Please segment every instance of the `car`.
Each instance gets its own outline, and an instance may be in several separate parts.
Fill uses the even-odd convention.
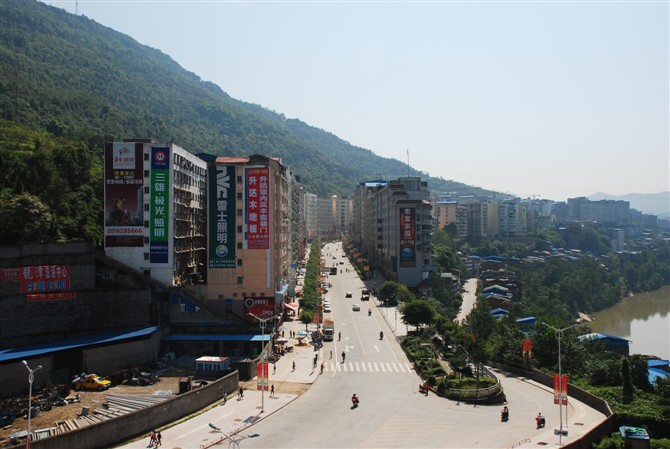
[[[360,311],[360,305],[358,304],[353,304],[352,309],[354,311]]]
[[[351,298],[352,296],[352,292],[348,291],[347,293],[346,291],[345,297],[347,298]]]
[[[329,306],[331,305],[324,305],[323,312],[326,313],[331,313],[332,311],[331,307]]]
[[[108,389],[111,385],[111,381],[103,378],[95,374],[88,374],[77,378],[73,381],[73,385],[75,389],[82,390],[95,390],[102,391]]]

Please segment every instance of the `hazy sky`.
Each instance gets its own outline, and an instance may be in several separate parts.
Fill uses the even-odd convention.
[[[569,197],[586,196],[601,191],[613,195],[660,192],[670,190],[669,121],[669,2],[453,1],[316,1],[78,0],[78,13],[168,54],[184,68],[217,85],[234,98],[262,106],[330,132],[347,141],[382,156],[396,158],[413,166],[432,175],[525,197],[534,196],[562,201]],[[75,13],[75,0],[47,0],[51,4]]]

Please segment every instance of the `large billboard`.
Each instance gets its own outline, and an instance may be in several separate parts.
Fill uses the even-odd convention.
[[[75,293],[70,291],[70,265],[43,265],[41,266],[24,266],[19,269],[20,293],[26,294],[29,301],[35,301],[39,300],[46,301],[51,300],[72,299],[76,297]]]
[[[130,143],[108,143],[105,147],[105,190],[104,194],[105,202],[105,247],[143,247],[143,214],[142,205],[143,173],[142,144]]]
[[[413,207],[400,207],[400,234],[400,239],[400,252],[399,257],[400,263],[400,267],[416,267],[416,223],[415,219],[416,209]]]
[[[245,167],[245,203],[246,245],[247,249],[269,249],[269,229],[270,207],[269,174],[269,167]]]
[[[151,147],[151,163],[150,232],[150,263],[168,263],[169,259],[169,217],[170,161],[170,149],[167,147]]]
[[[209,171],[209,248],[209,268],[236,268],[236,243],[235,239],[236,233],[235,223],[236,215],[235,165],[214,165],[213,169]]]

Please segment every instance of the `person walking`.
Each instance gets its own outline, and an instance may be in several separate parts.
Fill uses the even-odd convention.
[[[160,430],[156,433],[156,447],[161,446],[162,446],[162,436]]]
[[[296,367],[295,361],[293,361],[292,366],[292,370],[295,371]]]
[[[154,430],[152,430],[150,434],[150,441],[149,445],[150,447],[154,447],[156,444],[156,431]]]
[[[345,351],[343,351],[342,354],[342,363],[344,363],[346,355]]]
[[[275,392],[275,389],[273,383],[271,386],[270,396],[273,397]]]
[[[332,349],[330,352],[330,360],[332,360]]]
[[[324,368],[324,364],[322,361],[320,368],[320,373],[323,374]]]

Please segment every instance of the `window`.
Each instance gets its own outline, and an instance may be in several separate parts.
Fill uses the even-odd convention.
[[[144,160],[146,161],[150,160],[150,156],[148,152],[145,152],[144,155]]]
[[[237,209],[236,214],[236,215],[241,217],[243,214],[243,213],[242,209]]]
[[[150,177],[150,173],[149,170],[144,170],[144,176],[145,178],[149,178]]]
[[[237,226],[237,233],[242,233],[243,231],[243,229],[241,225],[239,226]]]
[[[243,259],[237,259],[237,266],[243,266]]]
[[[143,256],[144,256],[144,260],[149,260],[149,253],[144,253]]]
[[[238,200],[241,200],[243,197],[241,192],[237,192],[237,194],[236,195]]]
[[[237,279],[237,284],[243,284],[244,278],[243,276],[238,276]]]
[[[237,178],[236,179],[238,184],[241,184],[243,181],[242,176],[237,176]]]
[[[149,228],[150,224],[148,220],[145,220],[144,223],[144,228]]]
[[[144,209],[145,211],[149,211],[150,209],[150,204],[144,204]]]
[[[145,194],[149,194],[150,193],[150,189],[147,185],[145,188],[144,186],[144,192]]]
[[[243,249],[243,245],[242,242],[237,242],[237,249]]]

